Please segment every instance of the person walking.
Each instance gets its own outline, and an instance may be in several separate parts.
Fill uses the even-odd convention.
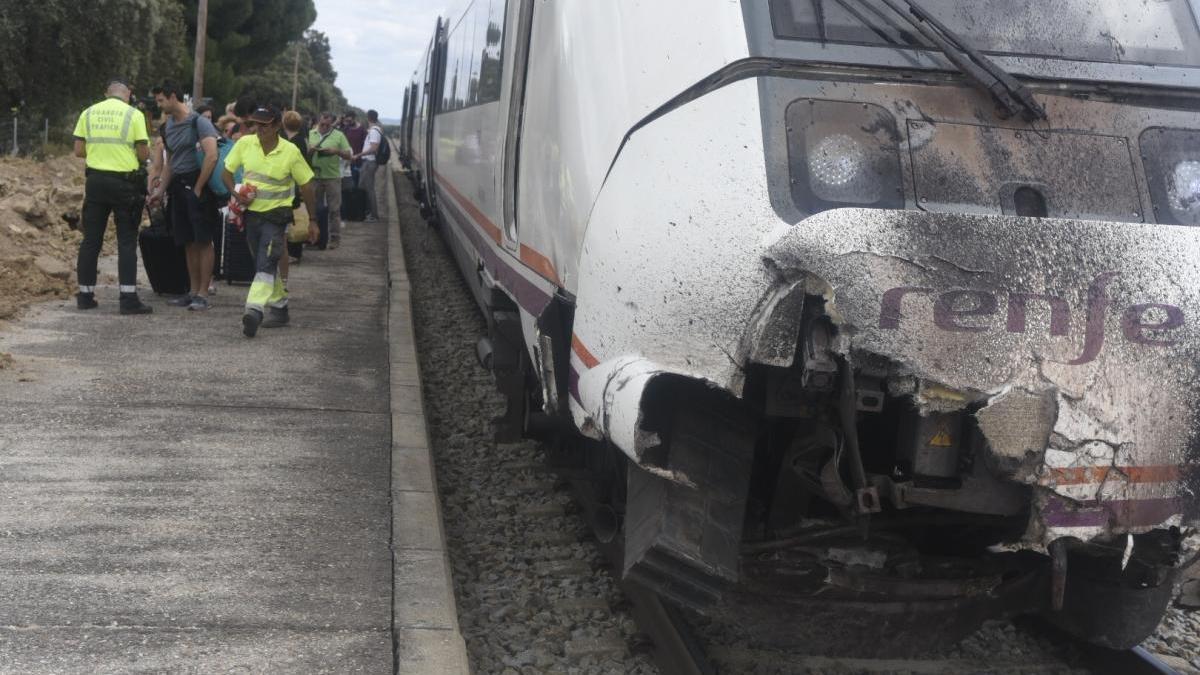
[[[129,104],[132,89],[123,78],[114,78],[106,84],[105,100],[83,111],[74,130],[74,155],[86,159],[85,201],[82,212],[83,236],[77,259],[77,276],[78,280],[77,307],[84,311],[98,306],[95,296],[98,260],[110,214],[116,222],[118,246],[119,310],[122,315],[150,314],[153,309],[140,301],[137,291],[137,234],[145,199],[142,168],[149,155],[148,137],[144,115]]]
[[[295,145],[307,162],[308,160],[307,130],[303,128],[303,118],[296,110],[288,110],[283,113],[281,135],[283,139]],[[290,265],[294,258],[298,264],[303,253],[303,244],[294,244],[289,241],[287,245],[288,251],[286,255],[281,256],[279,266],[279,273],[286,291],[288,280]],[[297,190],[292,204],[293,212],[302,206],[302,197]]]
[[[278,263],[281,256],[286,254],[286,231],[292,219],[293,193],[298,189],[302,195],[310,220],[308,231],[310,243],[315,243],[319,237],[312,181],[314,174],[297,147],[279,136],[281,115],[273,106],[260,106],[247,117],[247,121],[254,123],[255,134],[245,136],[236,143],[226,159],[222,179],[228,189],[246,208],[244,224],[249,245],[254,254],[256,273],[248,293],[242,321],[244,336],[255,337],[260,326],[266,328],[284,326],[289,320],[287,292],[278,273]],[[234,174],[239,168],[244,170],[243,183],[253,187],[256,193],[252,198],[235,189]]]
[[[367,126],[366,135],[361,153],[357,154],[353,158],[362,162],[359,177],[359,186],[366,191],[368,208],[365,222],[375,222],[377,218],[377,203],[375,191],[375,177],[378,166],[376,160],[377,152],[384,141],[382,129],[379,123],[377,110],[368,110],[367,115]]]
[[[328,210],[329,228],[329,241],[328,248],[335,249],[340,245],[342,226],[340,211],[342,186],[341,167],[341,160],[351,160],[352,151],[349,141],[343,133],[334,127],[335,119],[333,113],[325,112],[320,117],[317,128],[310,132],[308,140],[309,155],[315,176],[315,200],[318,205],[324,204]]]
[[[339,128],[347,138],[354,154],[356,155],[362,152],[367,132],[363,127],[358,124],[356,113],[352,110],[344,113],[342,123]],[[348,188],[360,188],[360,178],[361,162],[356,160],[349,162],[352,180]]]
[[[168,117],[161,129],[168,158],[162,177],[151,194],[152,201],[160,201],[165,193],[168,197],[171,222],[177,245],[184,246],[189,277],[190,293],[168,302],[173,306],[186,307],[193,312],[209,310],[209,295],[215,263],[214,235],[221,222],[217,200],[208,184],[219,159],[217,139],[221,136],[210,120],[189,110],[177,85],[166,82],[153,90],[157,105]],[[203,151],[198,158],[197,147]]]

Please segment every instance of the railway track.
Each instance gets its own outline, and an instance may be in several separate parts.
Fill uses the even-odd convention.
[[[446,506],[447,530],[464,637],[476,672],[518,674],[543,672],[704,674],[717,673],[1000,673],[1119,673],[1133,675],[1175,672],[1146,651],[1112,652],[1065,642],[1062,650],[1036,648],[1010,625],[973,637],[975,650],[905,659],[840,658],[761,649],[719,636],[720,631],[675,608],[635,583],[619,581],[619,542],[599,543],[591,533],[587,486],[576,476],[555,474],[533,442],[497,447],[490,442],[487,420],[503,407],[487,375],[474,362],[473,347],[483,325],[446,249],[420,218],[398,173],[397,192],[405,235],[422,367],[426,383],[438,383],[438,392],[425,392],[440,488]]]

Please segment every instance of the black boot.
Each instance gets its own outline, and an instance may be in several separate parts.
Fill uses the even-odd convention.
[[[279,308],[269,307],[265,320],[262,322],[261,327],[266,328],[273,328],[285,326],[289,321],[289,313],[287,307]]]
[[[120,314],[125,315],[134,315],[149,314],[153,312],[153,308],[141,302],[136,293],[120,293]]]
[[[77,308],[80,310],[89,310],[98,307],[98,303],[94,298],[94,293],[89,293],[80,292],[76,294],[77,304]]]
[[[243,332],[246,337],[253,338],[257,333],[259,326],[263,320],[263,316],[262,312],[256,309],[247,309],[244,314],[242,319],[243,327]]]

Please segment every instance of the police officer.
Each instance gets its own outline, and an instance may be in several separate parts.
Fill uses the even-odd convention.
[[[107,83],[105,100],[86,109],[80,117],[74,131],[74,151],[76,156],[86,158],[85,202],[82,213],[83,235],[77,262],[78,283],[77,307],[82,310],[92,309],[98,306],[94,296],[99,256],[110,213],[116,221],[118,245],[118,264],[121,314],[149,314],[153,309],[140,301],[137,292],[137,232],[145,199],[144,176],[140,170],[149,155],[148,136],[144,114],[129,105],[131,89],[124,79],[114,78]]]

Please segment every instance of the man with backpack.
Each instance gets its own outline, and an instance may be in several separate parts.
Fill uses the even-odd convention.
[[[220,156],[217,139],[221,136],[211,121],[189,110],[177,85],[165,81],[162,86],[152,89],[157,105],[169,117],[161,129],[168,160],[158,183],[152,187],[151,199],[157,201],[167,195],[171,223],[177,244],[185,246],[190,292],[169,302],[172,306],[185,307],[192,311],[205,311],[210,307],[208,295],[215,263],[214,234],[221,224],[218,199],[209,185],[217,169]]]
[[[367,113],[367,135],[364,142],[362,152],[354,156],[355,160],[362,159],[359,186],[367,192],[368,212],[365,222],[374,222],[378,219],[377,202],[375,191],[375,175],[379,166],[386,163],[390,157],[390,150],[378,120],[378,112],[370,109]]]
[[[328,248],[333,249],[339,247],[342,227],[340,213],[342,183],[340,162],[351,158],[352,154],[351,145],[343,132],[334,127],[335,119],[332,113],[326,112],[321,115],[317,128],[310,131],[308,141],[309,161],[315,175],[315,198],[318,206],[323,205],[327,208],[329,224],[329,239]]]

